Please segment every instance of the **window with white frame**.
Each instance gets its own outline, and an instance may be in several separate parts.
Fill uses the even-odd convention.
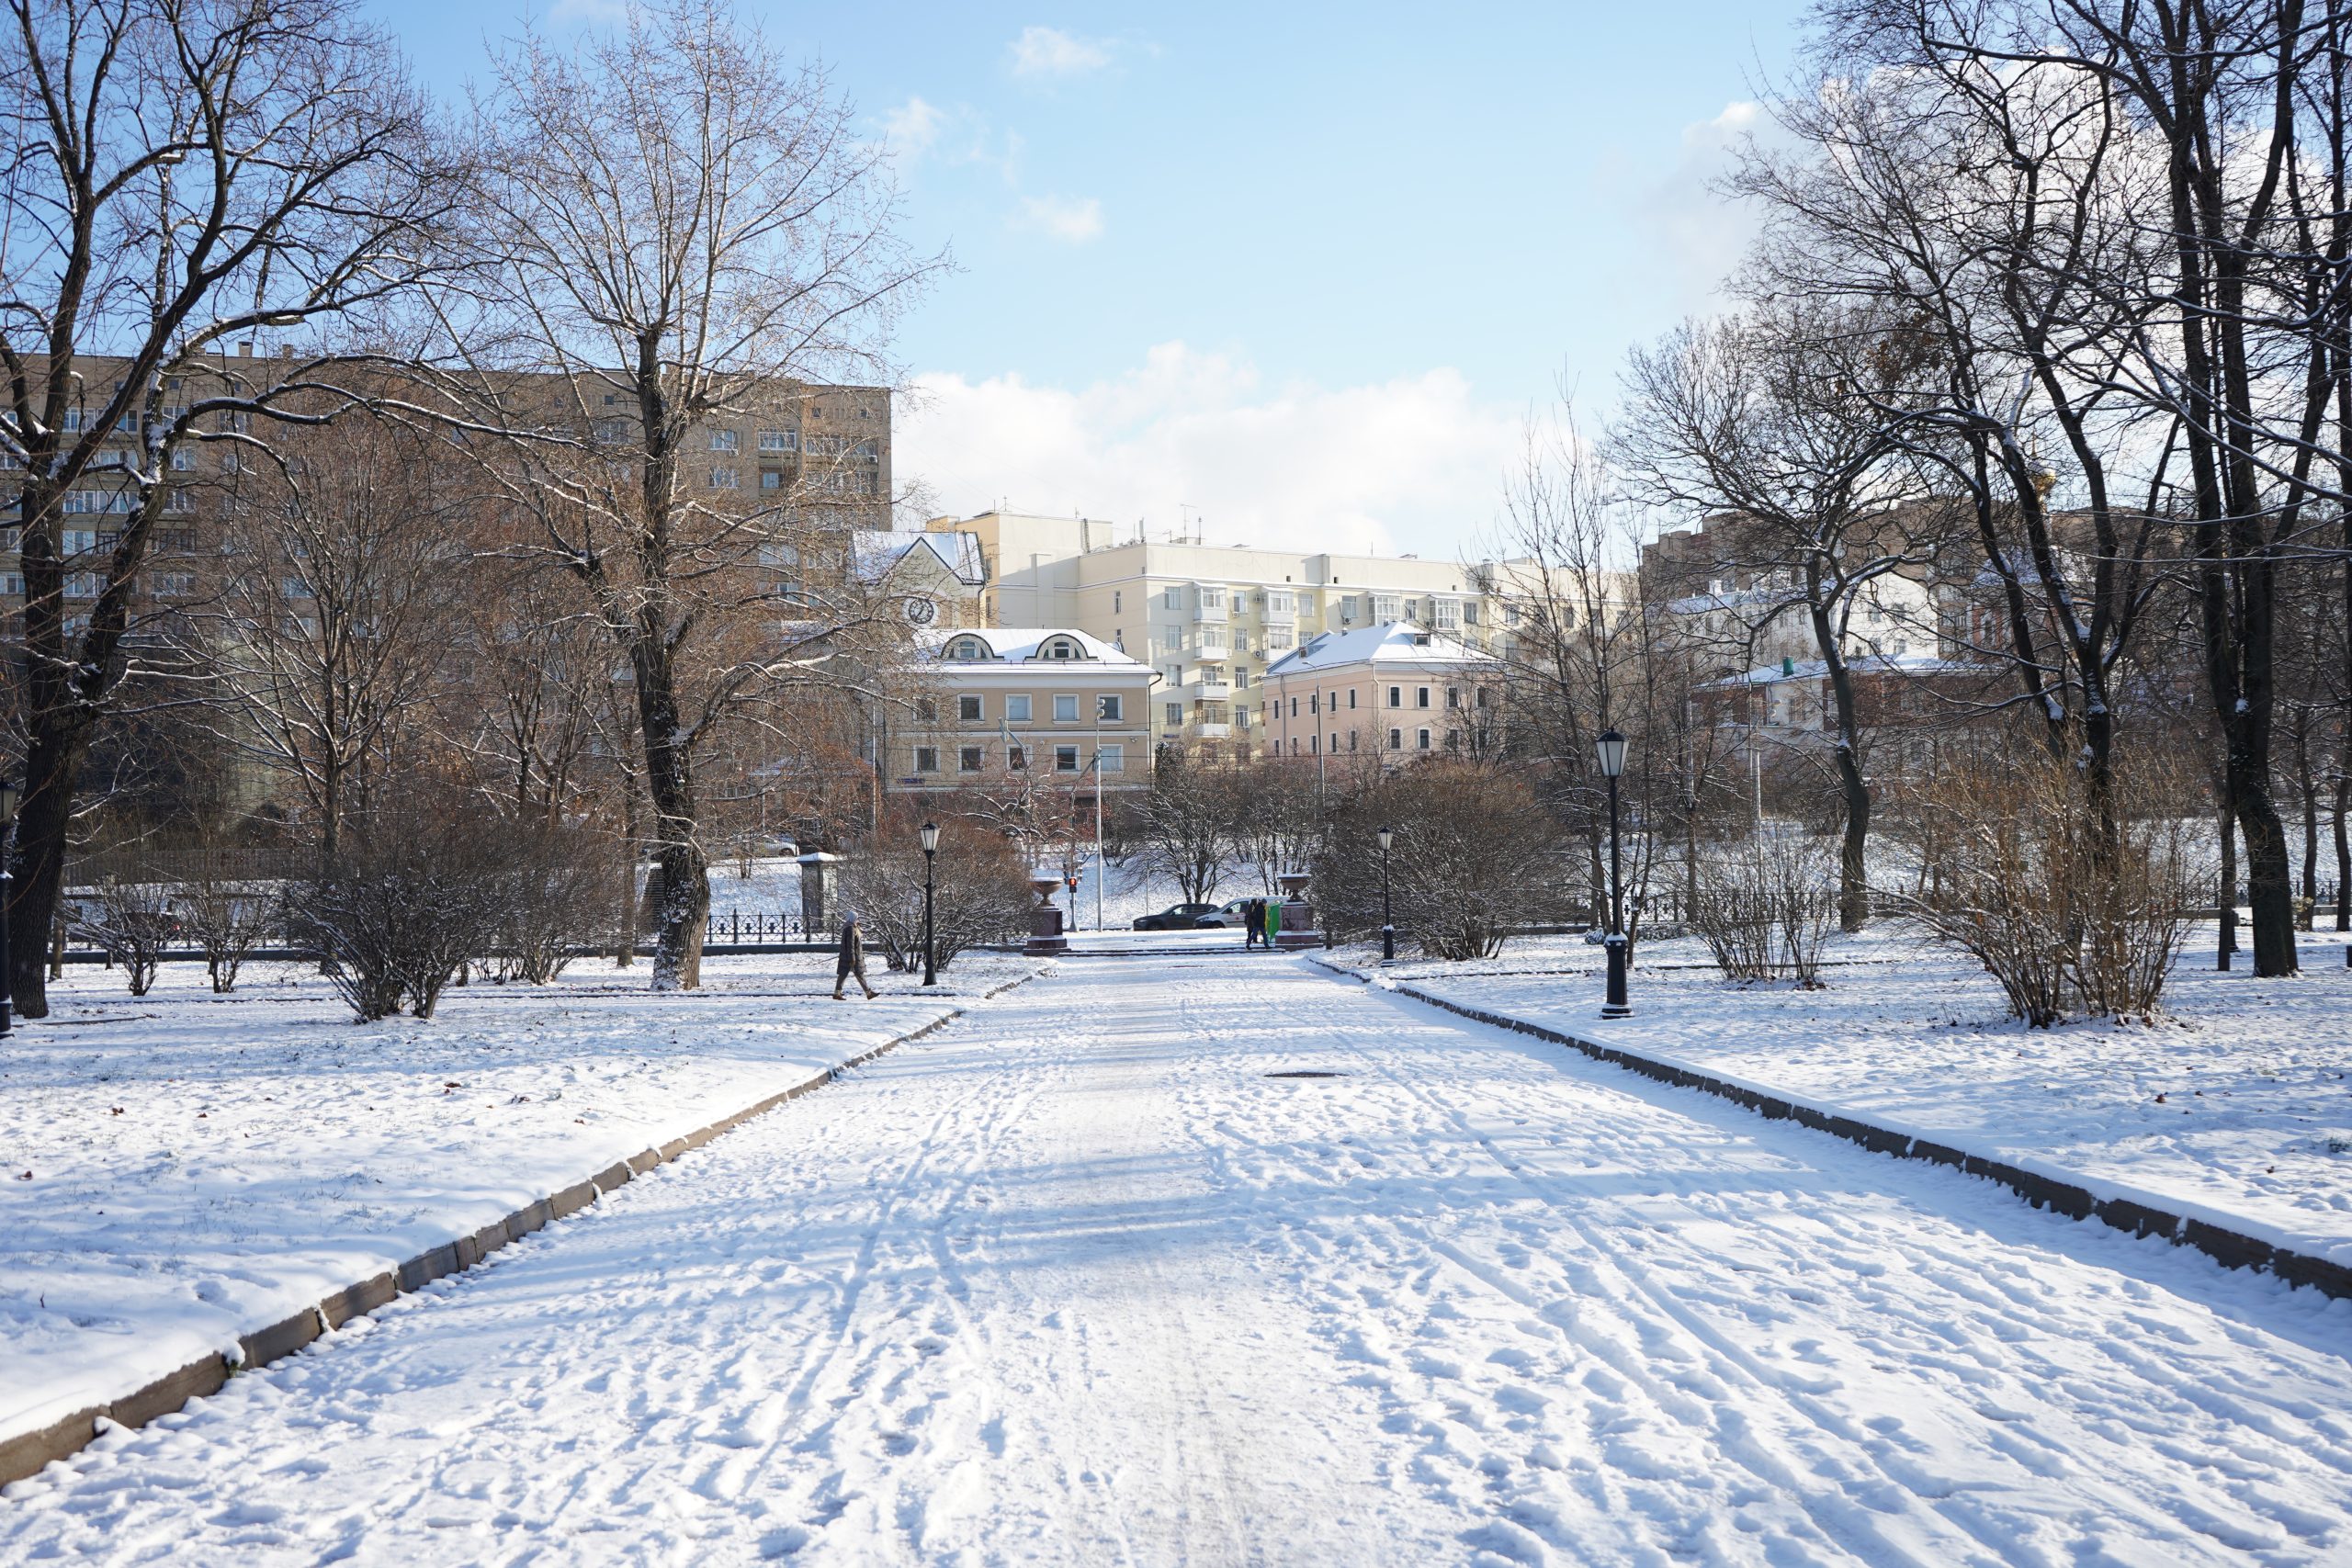
[[[796,433],[789,430],[763,430],[758,433],[757,443],[759,451],[782,453],[794,451],[796,447]]]
[[[1462,623],[1461,615],[1462,606],[1459,602],[1448,599],[1436,599],[1432,601],[1434,612],[1434,626],[1441,631],[1458,630]]]
[[[1163,607],[1170,610],[1182,609],[1182,593],[1179,588],[1171,586],[1163,590]]]
[[[980,721],[983,716],[983,700],[978,694],[964,694],[958,696],[958,707],[959,720],[966,723]]]
[[[709,433],[709,449],[714,452],[734,453],[740,450],[740,434],[733,430],[714,430]]]
[[[936,773],[939,770],[937,747],[919,746],[914,750],[914,771],[918,773]]]
[[[778,470],[770,469],[762,471],[760,478],[760,488],[763,491],[779,491],[783,486],[783,474]]]
[[[1388,749],[1392,750],[1398,750],[1402,749],[1402,733],[1401,729],[1392,728],[1388,732]]]
[[[1169,702],[1164,705],[1164,714],[1165,723],[1170,727],[1181,726],[1184,715],[1182,702]]]
[[[710,487],[720,490],[734,490],[740,488],[740,478],[738,469],[730,466],[715,466],[710,472]]]
[[[1104,744],[1099,750],[1097,767],[1100,773],[1124,773],[1125,749],[1122,743]]]
[[[967,746],[959,750],[959,772],[970,773],[983,771],[984,749],[978,746]]]
[[[1053,696],[1053,715],[1055,722],[1076,722],[1080,716],[1080,699],[1077,694],[1057,694]]]
[[[1417,730],[1418,743],[1418,750],[1426,751],[1431,750],[1431,731],[1425,728]]]
[[[1184,629],[1181,626],[1171,625],[1164,627],[1163,645],[1168,650],[1174,651],[1182,650],[1184,646]]]
[[[1032,716],[1032,697],[1027,694],[1010,694],[1005,698],[1005,718],[1008,722],[1020,723],[1031,722]]]
[[[1055,772],[1061,773],[1075,773],[1080,771],[1080,748],[1076,745],[1057,745],[1055,750]]]
[[[1123,696],[1118,694],[1099,694],[1096,704],[1098,720],[1104,722],[1120,722],[1123,716]]]
[[[1220,587],[1203,586],[1198,590],[1200,604],[1204,609],[1221,609],[1225,607],[1225,590]]]
[[[1374,594],[1373,598],[1373,620],[1379,623],[1393,622],[1403,618],[1402,602],[1399,596],[1393,594]]]

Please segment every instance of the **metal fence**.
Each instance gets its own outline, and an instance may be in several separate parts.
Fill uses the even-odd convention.
[[[730,909],[724,911],[714,910],[707,918],[706,941],[710,943],[741,944],[798,942],[809,940],[804,920],[800,915],[782,915],[768,911],[748,911]]]

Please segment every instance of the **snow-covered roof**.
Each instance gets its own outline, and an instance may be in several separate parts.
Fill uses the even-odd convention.
[[[859,530],[853,542],[857,571],[863,581],[873,582],[884,579],[915,551],[927,551],[944,569],[962,581],[976,586],[985,581],[985,566],[978,535],[967,532],[922,532],[898,530]]]
[[[995,664],[1031,661],[1059,663],[1088,661],[1140,668],[1139,662],[1119,649],[1071,627],[983,627],[976,628],[933,628],[917,639],[933,659],[944,663]],[[949,653],[967,638],[988,651],[977,659],[953,660]],[[1064,658],[1056,658],[1048,649],[1053,643],[1072,646],[1076,651]]]
[[[1948,674],[1991,675],[1997,671],[1982,662],[1948,659],[1922,651],[1899,654],[1866,653],[1847,660],[1848,669],[1857,674],[1896,674],[1917,677]],[[1797,681],[1820,681],[1827,676],[1826,661],[1816,659],[1774,662],[1702,684],[1712,688],[1764,685]]]
[[[1426,629],[1410,621],[1395,621],[1319,635],[1266,668],[1267,678],[1365,662],[1443,665],[1492,662],[1488,655],[1459,640]]]

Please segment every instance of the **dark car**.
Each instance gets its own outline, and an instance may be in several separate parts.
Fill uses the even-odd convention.
[[[1194,929],[1200,917],[1216,912],[1217,906],[1206,903],[1188,902],[1177,904],[1160,911],[1137,918],[1132,924],[1135,931],[1171,931]]]

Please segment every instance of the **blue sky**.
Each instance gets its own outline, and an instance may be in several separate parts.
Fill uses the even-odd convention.
[[[925,479],[940,510],[965,513],[995,502],[1173,526],[1190,505],[1213,541],[1241,542],[1279,530],[1309,545],[1468,554],[1492,522],[1517,423],[1566,377],[1589,421],[1607,412],[1625,350],[1707,305],[1744,227],[1703,188],[1766,75],[1785,69],[1801,10],[1796,4],[1343,6],[1204,4],[1156,8],[878,3],[792,6],[747,1],[777,49],[827,61],[838,87],[897,149],[914,242],[952,244],[959,267],[905,324],[899,350],[918,394],[900,418],[899,477]],[[524,14],[426,0],[383,10],[434,87],[454,93],[481,59],[483,34],[508,32]],[[533,6],[552,33],[592,23],[606,0]]]

